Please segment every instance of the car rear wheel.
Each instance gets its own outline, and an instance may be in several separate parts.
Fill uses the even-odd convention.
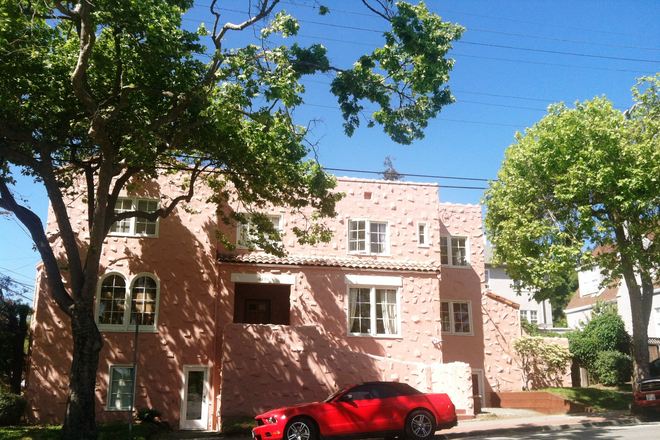
[[[285,436],[286,440],[317,440],[317,431],[315,426],[311,419],[305,417],[299,418],[290,421],[285,430]]]
[[[406,420],[405,430],[407,438],[411,440],[425,440],[430,438],[434,435],[436,428],[434,417],[427,410],[415,410],[409,414]]]

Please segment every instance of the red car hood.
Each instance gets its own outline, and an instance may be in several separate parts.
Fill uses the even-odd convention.
[[[319,402],[313,402],[309,403],[305,403],[293,405],[288,406],[275,409],[269,411],[256,416],[256,418],[264,418],[269,417],[273,415],[278,415],[289,412],[294,409],[298,409],[315,406],[319,404]]]

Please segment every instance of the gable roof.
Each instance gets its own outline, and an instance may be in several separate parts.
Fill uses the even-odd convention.
[[[597,301],[603,301],[608,302],[615,301],[619,290],[619,286],[617,283],[616,285],[607,287],[598,293],[598,294],[581,297],[580,294],[580,289],[578,288],[565,309],[566,314],[572,310],[595,305]]]

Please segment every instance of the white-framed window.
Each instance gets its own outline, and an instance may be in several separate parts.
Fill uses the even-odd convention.
[[[400,337],[400,289],[402,285],[402,279],[398,277],[347,275],[346,280],[348,287],[348,334],[352,336],[395,337]]]
[[[455,267],[469,267],[468,254],[468,241],[466,237],[441,236],[441,264],[443,265]]]
[[[655,308],[655,313],[657,326],[660,327],[660,307],[656,307],[658,308]]]
[[[110,411],[125,411],[130,410],[132,402],[133,388],[133,365],[110,365],[109,372],[107,399],[106,409]]]
[[[602,277],[599,266],[594,268],[585,270],[578,271],[578,277],[580,293],[581,297],[595,294],[600,291],[600,284],[602,280]]]
[[[239,223],[237,229],[237,247],[239,248],[246,249],[250,247],[250,243],[257,239],[256,232],[256,226],[249,221],[245,224]],[[281,236],[283,234],[282,223],[282,217],[279,215],[269,215],[267,216],[276,230],[278,230]],[[268,236],[264,237],[269,240]],[[274,240],[270,241],[274,243]],[[260,249],[258,246],[256,249]]]
[[[157,327],[159,296],[160,287],[158,279],[152,274],[142,273],[134,276],[129,283],[122,273],[110,272],[101,277],[97,289],[96,308],[97,312],[95,318],[99,330],[106,331],[134,331],[136,322],[140,325],[140,329],[144,331],[156,331]]]
[[[158,219],[154,221],[150,221],[143,218],[135,217],[121,220],[113,224],[108,235],[137,236],[158,237],[159,223]],[[151,213],[156,211],[159,207],[159,200],[131,197],[124,197],[117,200],[114,211],[118,214],[130,211],[142,211]]]
[[[520,310],[520,312],[521,320],[525,320],[530,323],[537,324],[538,324],[538,311],[534,310]]]
[[[467,301],[441,301],[441,314],[442,332],[446,334],[471,335],[473,334],[471,320],[471,302]]]
[[[348,252],[360,254],[389,254],[389,227],[388,222],[367,220],[349,220],[348,225]]]
[[[421,222],[417,224],[417,226],[418,246],[421,247],[429,247],[428,227],[427,223]]]
[[[490,289],[490,269],[485,269],[485,289]]]

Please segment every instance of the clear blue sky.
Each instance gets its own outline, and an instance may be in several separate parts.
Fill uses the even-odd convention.
[[[604,94],[622,111],[632,104],[630,89],[639,77],[660,72],[660,1],[571,0],[537,1],[507,0],[429,0],[426,5],[445,20],[463,25],[467,31],[448,55],[456,60],[449,85],[458,102],[445,108],[436,120],[430,122],[425,139],[407,147],[393,143],[376,128],[360,128],[352,138],[344,136],[336,100],[326,91],[331,78],[320,76],[304,80],[307,89],[306,104],[296,111],[297,122],[305,126],[310,119],[323,120],[313,131],[320,161],[326,168],[372,171],[382,171],[385,156],[394,156],[397,171],[407,174],[487,179],[495,179],[506,149],[513,141],[513,135],[543,118],[549,104],[562,101],[569,105]],[[313,2],[283,2],[280,7],[300,19],[299,44],[306,45],[318,42],[328,48],[331,59],[338,67],[348,67],[360,55],[371,51],[380,43],[385,24],[355,0],[327,0],[319,2],[330,7],[331,13],[322,17],[312,8]],[[26,234],[10,216],[1,216],[0,221],[0,274],[9,275],[30,286],[34,284],[35,266],[39,258]],[[407,176],[406,181],[438,182],[441,186],[440,199],[444,202],[478,204],[483,194],[482,190],[454,189],[445,186],[485,187],[485,182]],[[43,190],[22,178],[15,190],[45,219],[48,204]],[[211,0],[197,0],[194,10],[188,15],[185,25],[195,29],[202,20],[211,28],[207,7]],[[245,18],[247,1],[217,2],[225,7],[223,19],[236,23]],[[227,35],[226,47],[243,44],[250,35],[246,33]],[[339,176],[378,177],[372,174],[332,171]]]

